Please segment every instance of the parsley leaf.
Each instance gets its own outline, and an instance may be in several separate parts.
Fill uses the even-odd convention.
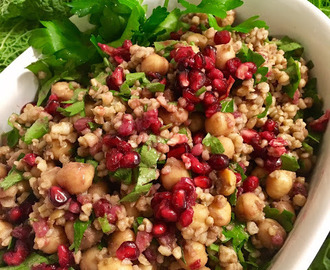
[[[291,57],[290,57],[287,62],[287,69],[284,71],[289,75],[290,79],[290,83],[282,88],[284,89],[284,90],[290,98],[294,98],[293,97],[295,93],[298,88],[301,77],[301,75],[299,65],[297,61],[296,61]]]
[[[157,82],[155,83],[149,83],[144,86],[149,90],[149,91],[153,93],[156,92],[164,92],[165,88],[165,85]]]
[[[67,117],[71,117],[75,115],[80,114],[83,116],[85,115],[85,105],[84,101],[78,101],[65,108],[59,107],[58,106],[57,111],[61,113],[62,114]]]
[[[120,168],[115,171],[116,172],[111,173],[111,174],[115,179],[116,180],[120,181],[125,184],[128,185],[132,183],[132,169],[124,168]]]
[[[292,230],[293,226],[293,221],[294,215],[293,213],[286,210],[284,210],[281,214],[280,211],[278,209],[269,207],[270,206],[266,206],[263,211],[265,212],[266,219],[267,218],[271,218],[279,222],[283,227],[286,231],[286,232],[290,232]]]
[[[73,249],[74,249],[75,253],[78,252],[82,240],[85,232],[90,225],[91,223],[91,221],[84,222],[77,219],[74,223],[74,241],[70,248]]]
[[[240,163],[231,163],[230,166],[231,169],[235,172],[240,174],[242,179],[243,182],[247,177],[245,174],[244,169],[238,164]]]
[[[238,190],[236,188],[234,193],[230,195],[229,200],[230,204],[233,206],[235,206],[237,202],[237,194]]]
[[[158,160],[160,156],[160,153],[154,148],[150,147],[146,145],[143,145],[141,149],[141,154],[140,152],[141,159],[141,163],[142,163],[147,167],[157,166],[156,165]]]
[[[218,138],[213,136],[209,133],[205,136],[205,137],[202,142],[202,144],[208,147],[211,147],[211,153],[214,154],[220,154],[224,153],[224,149],[223,146]]]
[[[106,216],[104,217],[98,217],[98,220],[101,226],[101,228],[104,234],[105,232],[106,234],[111,232],[115,230],[115,226],[112,224],[110,224]]]
[[[221,112],[233,113],[234,111],[234,100],[232,99],[230,100],[225,100],[221,101]]]
[[[152,185],[152,183],[141,186],[136,186],[133,191],[121,199],[120,202],[132,202],[136,201],[143,195],[147,193],[150,189]]]
[[[0,187],[4,189],[5,190],[9,189],[9,188],[17,183],[22,181],[23,179],[22,172],[18,171],[15,166],[14,166],[10,172],[8,174],[0,183]]]
[[[306,119],[312,116],[315,120],[323,115],[323,103],[318,94],[317,89],[317,80],[316,78],[312,78],[310,79],[309,79],[304,89],[303,98],[310,97],[313,99],[313,104],[311,108],[307,108],[303,110],[304,114],[303,113],[304,119]]]
[[[31,144],[33,139],[38,139],[44,136],[49,130],[49,126],[48,119],[47,117],[43,119],[39,119],[29,128],[28,128],[25,134],[22,139],[27,144]]]
[[[317,255],[314,259],[312,263],[309,267],[308,270],[319,270],[323,269],[326,270],[330,269],[330,238],[328,237],[323,244]],[[329,14],[330,16],[330,11]]]
[[[203,87],[197,90],[195,94],[197,96],[199,96],[208,90],[206,88],[204,85]]]
[[[279,40],[274,41],[274,42],[277,46],[279,50],[283,50],[285,53],[285,58],[290,59],[288,58],[292,57],[295,59],[299,59],[301,56],[304,50],[304,49],[301,44],[297,43],[287,36],[286,36]]]
[[[263,112],[257,115],[257,119],[258,117],[259,119],[267,116],[268,111],[269,109],[272,104],[272,96],[270,92],[269,91],[265,100],[265,104],[266,106]]]
[[[283,154],[281,157],[282,164],[281,169],[286,170],[293,171],[293,172],[297,171],[300,167],[298,162],[296,158],[287,154]]]
[[[7,142],[8,146],[12,148],[16,146],[18,142],[20,137],[18,129],[14,128],[12,130],[6,133]]]

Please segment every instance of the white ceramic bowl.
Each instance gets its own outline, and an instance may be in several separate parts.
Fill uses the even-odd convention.
[[[287,35],[303,44],[305,48],[305,58],[313,60],[315,67],[312,71],[312,75],[317,77],[319,93],[324,99],[325,108],[330,108],[330,87],[328,82],[330,71],[330,20],[320,11],[306,0],[246,0],[245,4],[238,9],[238,16],[242,20],[254,15],[260,15],[262,19],[266,21],[270,27],[270,35],[279,36]],[[329,127],[324,137],[320,156],[312,178],[308,201],[300,213],[294,227],[285,244],[273,261],[271,270],[306,270],[318,251],[329,231],[330,213],[330,194],[328,190],[330,186],[330,132]],[[0,83],[1,87],[0,96],[0,132],[8,130],[7,120],[12,112],[18,112],[23,105],[34,98],[37,87],[37,82],[33,75],[23,68],[36,59],[31,47],[17,59],[4,71],[0,75]],[[147,0],[151,7],[163,4],[163,0]]]

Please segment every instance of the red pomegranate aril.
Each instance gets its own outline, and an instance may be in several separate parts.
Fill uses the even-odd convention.
[[[236,177],[236,183],[240,183],[242,179],[242,177],[240,173],[234,172],[234,173]]]
[[[316,119],[309,124],[310,128],[314,131],[319,132],[325,132],[330,118],[330,110],[327,110],[320,118]],[[297,92],[299,92],[298,90]]]
[[[254,176],[248,176],[243,183],[243,188],[244,192],[253,192],[259,185],[259,181],[258,177]]]
[[[125,49],[128,49],[133,45],[131,40],[125,40],[123,43],[122,47]]]
[[[15,244],[15,246],[14,251],[8,251],[5,253],[4,253],[2,258],[5,263],[10,266],[15,266],[19,265],[23,262],[24,262],[28,255],[29,255],[30,251],[26,243],[25,242],[21,240],[17,240]]]
[[[26,162],[28,165],[33,166],[37,164],[35,162],[37,155],[33,153],[28,153],[30,154],[26,154],[23,158],[22,160]]]
[[[219,69],[215,68],[211,70],[207,73],[207,77],[211,79],[223,79],[223,77],[224,77],[222,72]]]
[[[197,158],[192,155],[191,154],[190,160],[191,158],[191,169],[194,173],[199,174],[204,174],[205,172],[204,166]]]
[[[61,267],[69,267],[73,265],[74,263],[74,258],[72,253],[67,246],[63,245],[59,245],[58,248],[57,252],[58,256],[58,261]]]
[[[101,199],[99,200],[93,204],[93,209],[96,217],[104,217],[105,215],[110,213],[111,211],[112,206],[108,200],[104,199]]]
[[[169,152],[167,154],[167,158],[174,157],[177,159],[180,159],[182,154],[189,152],[190,149],[188,144],[187,143],[183,143],[175,146],[171,148]]]
[[[69,210],[68,208],[69,212],[70,212],[74,214],[76,214],[80,213],[80,204],[77,202],[73,200],[71,200],[69,206]]]
[[[60,107],[60,103],[58,98],[55,94],[51,94],[45,107],[45,111],[50,114],[53,115],[55,115],[57,112],[57,108]]]
[[[172,204],[176,211],[181,211],[186,208],[186,192],[183,190],[175,190],[173,193],[172,200]]]
[[[121,160],[124,156],[120,151],[114,148],[113,147],[106,155],[106,163],[107,169],[111,171],[116,171],[119,167],[120,169],[120,162]]]
[[[217,52],[217,49],[213,46],[207,45],[209,46],[206,46],[203,52],[204,56],[206,56],[210,58],[214,61],[215,61]]]
[[[172,194],[169,192],[157,192],[154,196],[152,200],[151,199],[151,204],[152,208],[153,208],[163,200],[168,200],[168,201],[172,198]]]
[[[204,85],[206,77],[204,73],[198,70],[191,70],[189,73],[190,88],[195,92],[201,88]]]
[[[92,117],[83,117],[81,118],[76,121],[75,121],[73,125],[75,129],[79,132],[81,132],[86,129],[89,128],[88,122],[89,123],[90,123],[94,122]]]
[[[280,169],[282,165],[282,161],[280,157],[276,157],[268,156],[267,157],[264,162],[264,167],[267,171],[271,172]]]
[[[190,103],[187,101],[188,102],[186,106],[185,105],[185,109],[189,112],[193,112],[195,108],[195,105],[192,103]]]
[[[27,225],[24,225],[22,226],[15,227],[11,233],[12,236],[16,238],[22,240],[27,240],[32,231],[32,229],[31,227]]]
[[[170,54],[174,59],[177,62],[187,59],[195,55],[195,54],[191,47],[190,46],[188,47],[181,47],[177,49],[172,50]]]
[[[256,72],[257,68],[255,64],[256,63],[250,62],[245,62],[238,66],[238,67],[235,74],[238,79],[244,80],[251,79],[254,73]]]
[[[106,79],[106,83],[110,90],[119,90],[119,87],[123,84],[124,80],[124,75],[123,68],[121,67],[117,67],[112,74],[107,77]]]
[[[227,89],[227,84],[225,80],[221,79],[214,79],[212,82],[212,86],[214,90],[218,92],[220,95],[221,93],[221,95],[225,93]]]
[[[193,180],[196,187],[199,187],[203,189],[207,189],[211,187],[212,185],[211,179],[209,177],[205,176],[198,176],[193,179]]]
[[[211,58],[207,56],[205,56],[205,65],[204,67],[206,71],[207,71],[211,70],[215,68],[215,61]]]
[[[9,210],[8,214],[8,218],[11,223],[20,223],[22,219],[23,215],[23,214],[21,210],[18,206],[16,206]]]
[[[213,104],[209,106],[205,109],[205,115],[208,119],[209,118],[214,114],[220,110],[220,104],[216,103],[214,104]]]
[[[196,260],[194,263],[193,263],[189,265],[189,269],[193,270],[197,270],[197,269],[201,268],[201,259]]]
[[[201,69],[203,68],[205,64],[205,60],[204,55],[200,52],[196,54],[195,53],[194,59],[194,63],[193,67],[196,69]]]
[[[131,114],[125,114],[123,118],[122,123],[118,129],[117,131],[119,135],[125,137],[133,134],[133,133],[135,129],[135,122]]]
[[[260,137],[261,136],[257,133],[258,132],[252,129],[244,129],[240,131],[240,133],[243,139],[244,143],[251,144],[252,140],[254,139],[258,141],[259,141]]]
[[[207,161],[209,165],[210,165],[213,170],[222,170],[228,167],[229,165],[229,160],[228,156],[227,156],[223,154],[213,154],[208,161]]]
[[[200,143],[195,145],[194,145],[191,150],[191,154],[192,154],[197,157],[198,156],[200,156],[203,152],[203,147],[202,143]]]
[[[208,91],[206,92],[205,93],[203,101],[204,105],[209,106],[214,104],[218,102],[218,100],[216,96],[215,96],[213,92]]]
[[[193,216],[194,212],[192,208],[189,208],[182,212],[182,213],[179,218],[179,222],[182,227],[186,227],[190,225],[191,224],[193,220]]]
[[[217,31],[214,36],[214,40],[215,44],[219,45],[220,44],[226,44],[230,42],[231,38],[230,32],[226,30],[222,30],[224,31]]]
[[[182,95],[189,103],[196,104],[200,102],[200,99],[189,89],[184,89],[182,93]]]
[[[226,63],[226,69],[233,75],[235,75],[236,72],[238,67],[241,65],[241,60],[239,58],[235,57],[236,58],[229,59]]]
[[[272,132],[276,135],[278,135],[279,131],[279,127],[277,122],[271,119],[268,119],[265,123],[262,128],[264,130],[262,131],[267,131]]]
[[[203,139],[205,136],[205,134],[201,132],[198,133],[193,136],[193,142],[195,145],[198,144],[202,143]]]
[[[172,222],[177,222],[178,218],[178,215],[177,214],[173,209],[169,208],[164,208],[160,209],[160,216],[165,220],[163,221]]]
[[[165,223],[157,223],[153,225],[153,227],[152,232],[155,237],[159,237],[163,235],[167,232],[167,227]]]
[[[140,252],[135,242],[131,241],[124,241],[117,250],[116,253],[117,258],[121,260],[128,259],[132,261],[136,260],[139,257],[140,253]]]
[[[270,140],[275,139],[275,134],[271,132],[267,131],[263,131],[259,133],[261,138],[266,140],[268,141],[272,141]]]
[[[138,166],[140,162],[140,156],[137,152],[133,151],[132,152],[126,153],[120,161],[120,167],[123,168],[134,168]]]
[[[59,207],[63,205],[68,201],[70,197],[69,193],[60,187],[56,186],[52,186],[49,191],[49,198],[51,202],[55,207]]]
[[[188,71],[186,70],[184,70],[178,73],[178,77],[177,79],[179,83],[180,87],[184,88],[188,87],[190,83],[189,80],[188,75]]]

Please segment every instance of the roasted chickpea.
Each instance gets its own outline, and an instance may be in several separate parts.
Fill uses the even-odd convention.
[[[131,217],[135,217],[135,218],[139,216],[140,214],[135,205],[136,204],[132,205],[132,203],[127,202],[123,202],[125,203],[122,203],[125,207],[127,215],[127,216]]]
[[[75,162],[69,162],[62,167],[59,171],[56,176],[56,180],[59,185],[67,190],[70,194],[77,194],[82,193],[88,190],[92,183],[94,177],[95,169],[91,164]]]
[[[269,172],[263,168],[262,167],[258,167],[258,165],[251,173],[251,175],[258,177],[260,179],[262,179],[268,176],[269,174]]]
[[[171,123],[178,126],[188,120],[189,113],[188,112],[188,111],[182,108],[178,108],[177,111],[173,112],[169,112],[162,108],[160,108],[159,111],[159,116],[163,121],[165,125],[171,124]]]
[[[0,249],[9,245],[11,240],[12,239],[11,234],[13,227],[10,223],[0,220]]]
[[[151,54],[144,59],[141,64],[141,71],[146,73],[151,72],[160,73],[158,74],[165,75],[168,71],[169,67],[169,63],[166,58],[163,57],[158,55],[159,54]]]
[[[227,61],[233,58],[235,58],[236,55],[232,45],[228,44],[223,44],[221,45],[216,45],[217,52],[216,61],[216,67],[222,70],[224,69]]]
[[[218,113],[213,114],[211,117],[206,119],[205,123],[205,127],[206,131],[210,133],[212,135],[218,137],[222,135],[225,136],[229,135],[233,130],[235,126],[235,120],[234,116],[230,113],[216,112]]]
[[[205,266],[207,262],[208,258],[208,256],[205,250],[205,246],[202,244],[198,242],[192,241],[186,241],[186,242],[183,248],[184,257],[186,262],[186,265],[182,260],[178,261],[182,268],[189,270],[197,269],[189,266],[193,265],[196,261],[200,261],[199,267],[198,269]]]
[[[197,132],[204,129],[204,126],[205,118],[202,113],[196,112],[194,112],[190,114],[189,118],[191,121],[191,122],[189,126],[190,131],[193,133]]]
[[[103,235],[102,231],[98,231],[94,228],[90,226],[89,226],[84,233],[81,243],[80,248],[81,250],[85,250],[90,248],[98,243],[101,239]],[[74,240],[74,226],[73,228],[74,223],[71,221],[67,221],[65,225],[65,232],[70,243],[72,244]]]
[[[292,218],[295,219],[295,217],[296,217],[294,208],[291,202],[287,201],[280,201],[278,202],[273,202],[274,207],[277,208],[280,212],[281,213],[285,210],[290,212],[293,213],[294,217]]]
[[[41,242],[45,242],[43,246],[39,247],[39,249],[45,253],[50,254],[56,253],[59,245],[63,245],[67,243],[68,241],[62,226],[55,226],[49,230],[52,232],[50,234],[43,237],[35,237],[35,243]]]
[[[221,195],[217,195],[216,197],[215,195],[213,202],[208,207],[210,214],[213,217],[215,225],[220,227],[225,226],[229,224],[231,219],[231,207],[229,203],[225,197]]]
[[[266,180],[266,191],[269,196],[273,199],[279,199],[285,195],[287,195],[290,191],[293,185],[293,182],[295,177],[295,173],[293,172],[288,171],[284,170],[276,170],[269,174]]]
[[[229,159],[233,159],[232,158],[235,153],[235,147],[233,142],[230,138],[222,136],[218,137],[219,140],[223,146],[224,150],[225,150],[223,154],[225,154]]]
[[[186,41],[188,44],[193,44],[193,43],[197,46],[203,49],[207,44],[208,40],[206,36],[203,35],[198,33],[189,32],[181,37],[183,37]]]
[[[109,193],[109,189],[107,183],[102,181],[98,181],[100,182],[94,183],[92,184],[88,190],[88,193],[91,194],[96,194],[100,196],[100,197]]]
[[[51,143],[50,151],[52,151],[54,156],[55,161],[56,160],[58,160],[63,156],[71,156],[71,151],[73,146],[72,143],[68,142],[69,141],[64,141],[60,144],[59,140],[53,140]]]
[[[52,84],[51,93],[56,95],[59,99],[63,101],[70,100],[73,96],[74,91],[70,88],[70,84],[67,82],[58,82],[53,85]]]
[[[174,185],[180,181],[182,177],[190,177],[189,173],[185,166],[183,162],[173,157],[169,158],[168,158],[164,167],[161,172],[161,176],[160,177],[162,184],[167,190],[171,190]]]
[[[128,241],[135,241],[135,235],[133,231],[129,229],[124,230],[126,231],[117,231],[112,234],[111,235],[108,241],[108,249],[110,256],[116,256],[116,252],[117,250],[123,242]]]
[[[258,239],[265,248],[272,249],[279,249],[283,244],[286,238],[286,233],[283,227],[276,221],[272,219],[265,219],[258,223],[259,230],[257,236]]]
[[[100,255],[100,251],[97,246],[96,248],[95,246],[91,248],[82,253],[82,257],[80,263],[80,269],[83,270],[98,270],[98,265],[99,261],[98,256]]]
[[[4,164],[0,164],[0,179],[1,179],[7,176],[7,170],[5,165]]]
[[[260,220],[263,216],[263,214],[264,202],[256,195],[253,193],[249,192],[243,194],[238,197],[235,209],[235,212],[237,216],[237,218],[243,221],[256,221]]]
[[[101,261],[100,262],[98,265],[98,270],[133,270],[133,266],[130,264],[126,264],[124,263],[120,260],[116,258],[110,257],[111,258],[106,258]]]
[[[228,196],[235,192],[236,186],[236,176],[233,171],[227,168],[225,169],[220,171],[219,170],[217,174],[218,176],[218,183],[216,183],[218,192],[223,195],[226,196]],[[219,189],[218,187],[219,184]]]

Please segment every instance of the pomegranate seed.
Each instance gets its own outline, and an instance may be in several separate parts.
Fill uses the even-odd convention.
[[[190,225],[191,224],[193,220],[193,216],[194,212],[192,208],[189,208],[187,209],[183,212],[182,213],[180,216],[179,220],[180,224],[182,227],[186,227]]]
[[[234,173],[236,177],[236,183],[240,183],[242,179],[242,177],[240,173],[234,172]]]
[[[211,70],[207,73],[207,77],[211,79],[218,79],[222,80],[224,76],[223,75],[223,74],[219,69],[215,68]]]
[[[327,110],[320,118],[313,121],[310,124],[311,129],[317,132],[325,132],[327,127],[328,121],[329,123],[330,114],[330,110]]]
[[[275,139],[275,134],[271,132],[267,131],[263,131],[259,133],[261,138],[264,139],[268,140],[266,141],[270,141],[274,139]]]
[[[169,208],[161,208],[160,211],[160,215],[165,221],[170,222],[177,222],[178,218],[178,215],[177,214],[173,209]]]
[[[80,213],[80,204],[78,202],[71,200],[69,205],[69,209],[68,209],[71,213],[76,214]]]
[[[198,144],[202,143],[203,138],[205,137],[205,134],[200,132],[200,133],[195,134],[193,137],[193,142],[194,144]]]
[[[120,167],[123,168],[134,168],[138,166],[140,162],[140,156],[137,152],[133,151],[132,152],[126,153],[122,159],[121,157],[120,163]]]
[[[267,156],[266,160],[264,162],[264,167],[267,171],[271,172],[280,169],[282,165],[282,162],[280,157],[277,157]]]
[[[213,92],[208,91],[206,92],[205,93],[203,101],[204,105],[208,106],[212,105],[216,103],[218,103],[218,99],[217,98],[214,94]]]
[[[106,165],[108,170],[111,171],[116,171],[120,166],[120,162],[124,155],[118,150],[114,148],[113,147],[106,155]]]
[[[189,73],[190,88],[195,92],[201,88],[204,85],[206,77],[204,73],[198,70],[191,70]]]
[[[171,147],[171,149],[167,154],[167,158],[174,157],[177,159],[180,159],[182,154],[187,153],[188,153],[190,149],[188,144],[186,143],[182,143],[184,144],[179,144],[173,147]]]
[[[191,150],[191,154],[192,154],[197,157],[198,156],[200,156],[203,152],[203,147],[202,143],[201,143],[194,145],[192,149]]]
[[[206,189],[211,187],[212,185],[211,179],[209,177],[205,176],[198,176],[193,179],[195,186],[199,187],[203,189]]]
[[[119,135],[125,137],[133,134],[133,133],[135,129],[135,123],[132,115],[128,114],[125,114],[123,118],[122,123],[117,131]]]
[[[159,192],[157,193],[156,193],[151,201],[151,204],[152,208],[153,208],[163,200],[170,200],[172,196],[173,195],[169,192]]]
[[[131,40],[125,40],[123,43],[122,47],[125,49],[128,49],[133,45]]]
[[[215,61],[211,58],[207,56],[205,56],[205,70],[207,71],[211,70],[215,68]]]
[[[106,135],[103,138],[103,142],[106,146],[114,148],[116,147],[120,150],[124,152],[130,152],[132,148],[131,149],[131,145],[127,142],[123,141],[120,137],[116,136]]]
[[[244,129],[240,131],[240,133],[243,139],[244,143],[251,144],[252,140],[255,139],[257,141],[261,140],[260,139],[260,137],[256,130],[250,129]]]
[[[180,211],[186,208],[186,192],[183,190],[176,190],[173,192],[172,201],[172,205],[174,206],[175,210]]]
[[[172,58],[177,62],[182,61],[186,59],[188,59],[194,56],[195,54],[191,47],[190,46],[188,47],[181,47],[177,49],[172,50],[170,54],[171,54]]]
[[[244,182],[243,183],[243,188],[244,192],[253,192],[259,185],[259,179],[255,176],[248,176]]]
[[[193,112],[195,108],[195,105],[192,103],[190,103],[187,101],[188,102],[185,108],[188,112]]]
[[[119,87],[123,84],[124,80],[124,75],[123,68],[121,67],[117,67],[112,74],[107,77],[106,79],[106,83],[110,90],[119,90]]]
[[[189,89],[185,89],[182,91],[182,95],[189,103],[196,104],[200,102],[200,99]]]
[[[92,117],[84,117],[82,118],[81,118],[76,121],[75,121],[73,125],[75,129],[79,132],[81,132],[86,129],[90,127],[89,126],[88,123],[90,122],[94,122]]]
[[[215,34],[214,39],[215,44],[219,45],[220,44],[225,44],[229,43],[231,39],[231,35],[230,35],[229,31],[225,30],[221,31],[217,31]]]
[[[191,179],[186,177],[183,177],[177,184],[176,183],[172,189],[173,191],[178,190],[184,190],[186,193],[186,197],[187,207],[189,207],[195,205],[195,201],[197,197],[196,190],[196,189]]]
[[[220,110],[220,104],[216,103],[215,104],[208,106],[205,110],[205,115],[208,119],[209,118],[214,114]]]
[[[26,154],[23,158],[22,160],[26,162],[28,165],[33,166],[37,164],[35,162],[37,155],[33,153],[29,153],[31,154]]]
[[[159,223],[159,222],[153,225],[153,227],[152,232],[155,237],[159,237],[163,235],[167,232],[167,227],[165,223]]]
[[[290,194],[291,194],[292,197],[296,195],[300,194],[306,197],[307,197],[308,193],[306,188],[305,185],[299,182],[294,182],[293,185],[292,189]]]
[[[195,69],[199,69],[199,70],[203,68],[205,64],[205,60],[204,55],[201,52],[197,53],[194,57],[194,67]]]
[[[109,201],[105,199],[101,199],[99,200],[93,204],[93,209],[96,217],[103,217],[107,214],[111,212],[111,211],[112,206]]]
[[[72,253],[67,246],[63,245],[59,245],[58,248],[57,252],[58,256],[58,261],[61,267],[69,267],[73,265],[74,263],[74,258]]]
[[[55,207],[59,207],[63,205],[67,202],[70,197],[69,193],[60,187],[56,186],[52,186],[49,191],[49,198],[52,203]]]
[[[17,224],[21,223],[27,219],[32,211],[32,204],[29,202],[24,202],[24,203],[9,210],[8,214],[8,218],[11,223]]]
[[[132,261],[136,260],[139,257],[140,253],[140,252],[135,242],[131,241],[124,241],[117,250],[116,253],[117,258],[121,260],[128,259]]]
[[[213,154],[208,161],[208,163],[214,171],[215,170],[222,170],[228,167],[229,165],[229,160],[228,156],[227,156],[223,154]]]
[[[15,227],[11,233],[12,236],[16,238],[22,240],[27,240],[32,231],[32,228],[30,226],[26,225],[22,225],[22,226]]]
[[[243,63],[240,65],[238,67],[235,74],[238,79],[245,80],[251,79],[253,75],[256,71],[257,69],[256,65],[252,62],[245,62],[247,63]]]
[[[212,82],[212,86],[214,90],[221,94],[221,95],[225,93],[227,89],[227,84],[225,80],[221,79],[214,79]]]
[[[45,111],[48,113],[52,115],[55,115],[57,112],[57,108],[60,107],[60,103],[58,98],[55,94],[51,94],[49,98],[45,107]]]
[[[14,251],[9,251],[5,253],[4,253],[2,258],[5,263],[10,266],[15,266],[19,265],[26,259],[30,252],[30,251],[27,245],[24,241],[20,240],[17,240],[15,244],[15,246]]]
[[[278,135],[279,131],[279,126],[277,122],[271,119],[267,119],[267,120],[263,126],[263,128],[262,126],[263,131],[267,131],[272,132],[276,135]]]
[[[180,87],[184,88],[188,87],[190,83],[188,77],[188,71],[186,70],[182,70],[184,71],[179,72],[177,78],[177,79],[179,83]]]
[[[210,58],[214,61],[215,61],[217,52],[217,49],[213,46],[207,45],[209,46],[206,46],[203,52],[204,56],[206,56]]]
[[[241,60],[239,58],[235,57],[236,58],[229,59],[226,63],[226,68],[232,75],[236,75],[235,74],[238,68],[241,64]]]

